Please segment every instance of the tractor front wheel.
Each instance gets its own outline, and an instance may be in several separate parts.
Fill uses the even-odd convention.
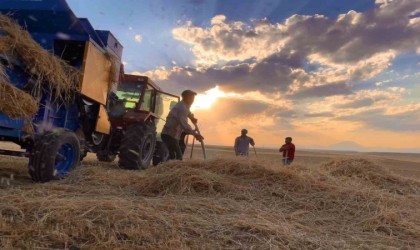
[[[56,179],[60,179],[64,177],[80,163],[80,143],[78,138],[75,133],[62,129],[58,129],[48,132],[36,141],[29,162],[29,173],[34,181],[39,182],[47,182]]]
[[[140,123],[136,124],[133,124],[128,127],[122,140],[121,145],[119,151],[119,166],[124,169],[137,170],[141,169],[145,169],[149,166],[153,156],[155,148],[156,140],[156,128],[154,124],[150,123]]]

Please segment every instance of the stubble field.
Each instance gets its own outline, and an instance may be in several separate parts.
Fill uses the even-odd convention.
[[[258,158],[253,155],[248,159],[233,158],[230,147],[208,147],[209,160],[201,161],[201,151],[197,148],[193,154],[196,159],[170,163],[142,171],[126,171],[118,169],[116,163],[105,164],[97,162],[94,155],[89,155],[82,165],[63,180],[42,184],[32,183],[26,169],[27,159],[0,156],[0,198],[0,249],[220,249],[420,249],[420,156],[397,154],[341,154],[329,152],[310,152],[298,151],[296,160],[292,167],[281,167],[279,154],[274,150],[257,149]]]

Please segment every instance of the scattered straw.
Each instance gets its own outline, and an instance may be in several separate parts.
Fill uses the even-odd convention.
[[[394,249],[399,248],[420,249],[420,182],[396,176],[369,162],[356,159],[334,161],[317,168],[309,166],[295,166],[288,168],[243,160],[216,159],[207,161],[174,162],[144,171],[122,171],[112,165],[96,166],[86,166],[75,171],[65,180],[46,184],[24,184],[0,189],[1,204],[0,209],[0,248],[136,249]],[[396,194],[386,189],[389,179],[395,180],[392,184],[404,190],[408,182],[412,188],[409,193]],[[368,175],[379,173],[383,178],[375,178],[374,183]]]

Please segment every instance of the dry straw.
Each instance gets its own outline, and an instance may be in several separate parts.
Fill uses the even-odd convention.
[[[78,71],[61,60],[48,51],[43,48],[36,42],[32,38],[30,34],[10,18],[4,15],[0,14],[0,30],[8,34],[0,40],[1,43],[0,48],[7,48],[8,53],[21,59],[25,65],[27,71],[36,77],[39,87],[43,86],[55,90],[56,95],[65,99],[79,89],[80,79],[80,75]]]
[[[66,180],[42,185],[23,184],[0,190],[2,202],[0,206],[0,248],[131,249],[395,249],[399,248],[414,249],[420,248],[420,183],[393,174],[367,161],[356,159],[334,161],[317,168],[310,166],[296,166],[288,168],[243,160],[216,159],[207,161],[174,162],[140,172],[117,170],[113,165],[97,166],[86,166],[72,173]]]
[[[30,95],[19,89],[10,84],[4,71],[2,67],[0,67],[0,113],[6,114],[12,118],[17,118],[26,117],[30,116],[34,114],[38,111],[38,107],[37,103],[34,98]]]
[[[0,37],[0,54],[7,56],[16,58],[22,61],[26,68],[25,70],[32,75],[36,86],[31,94],[38,95],[41,88],[48,88],[56,98],[60,98],[66,101],[70,101],[74,94],[79,88],[80,74],[76,69],[70,66],[44,49],[37,43],[32,38],[29,33],[7,16],[0,14],[0,31],[4,33]],[[38,110],[36,100],[29,95],[11,85],[4,73],[4,68],[1,68],[0,89],[1,87],[0,98],[0,112],[4,113],[13,118],[19,118],[31,116]]]

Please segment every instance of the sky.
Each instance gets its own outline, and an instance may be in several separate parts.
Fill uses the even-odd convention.
[[[383,149],[399,151],[420,152],[420,0],[356,0],[348,1],[326,0],[248,0],[155,0],[151,1],[119,0],[67,0],[77,16],[88,18],[96,29],[110,30],[124,46],[123,59],[126,73],[143,74],[150,76],[167,92],[178,94],[187,88],[199,92],[193,110],[208,144],[231,145],[242,128],[247,128],[258,146],[274,147],[282,144],[285,136],[291,136],[299,147],[324,147],[335,144],[352,146],[358,145],[367,149]]]

